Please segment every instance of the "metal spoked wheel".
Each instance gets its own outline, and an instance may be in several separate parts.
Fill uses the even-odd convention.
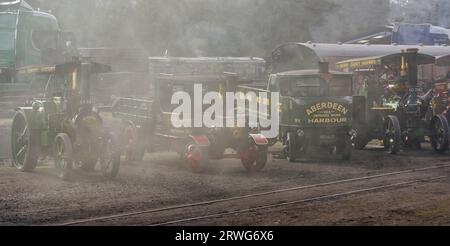
[[[191,171],[195,173],[199,173],[203,171],[208,162],[207,154],[207,150],[206,149],[202,147],[197,145],[193,140],[190,140],[186,145],[185,149],[184,158],[184,163],[187,168]]]
[[[116,178],[119,172],[120,166],[120,152],[115,135],[111,133],[105,134],[103,146],[103,149],[100,162],[101,166],[101,171],[103,176],[108,179],[112,179]]]
[[[257,146],[253,139],[249,139],[249,145],[247,149],[241,154],[241,161],[243,165],[247,172],[253,173],[256,172],[263,170],[266,165],[267,162],[268,150],[267,146]]]
[[[396,154],[400,151],[401,145],[401,130],[399,121],[397,117],[395,116],[388,116],[385,123],[385,130],[384,135],[385,133],[383,140],[385,148],[390,154]]]
[[[366,147],[369,142],[367,134],[367,131],[364,126],[358,126],[354,131],[353,135],[351,137],[352,146],[357,150],[362,150]]]
[[[35,140],[36,136],[34,136],[30,130],[24,112],[19,111],[15,114],[12,125],[11,140],[11,144],[12,164],[18,169],[25,172],[29,172],[33,171],[36,167],[38,161],[39,151],[39,144]]]
[[[70,180],[73,167],[73,150],[72,143],[69,136],[65,132],[57,135],[55,142],[55,165],[57,172],[58,177],[63,180]]]
[[[447,119],[443,115],[439,115],[435,117],[434,117],[431,124],[431,136],[430,136],[432,147],[439,153],[443,153],[447,151],[449,147],[449,125]]]

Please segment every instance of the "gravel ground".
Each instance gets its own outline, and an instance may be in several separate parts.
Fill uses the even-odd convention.
[[[57,178],[50,159],[46,164],[39,166],[34,173],[22,173],[7,165],[0,165],[0,225],[42,225],[57,224],[75,220],[205,201],[324,182],[428,166],[438,163],[450,163],[450,155],[436,155],[426,145],[423,151],[405,151],[396,156],[391,156],[376,148],[356,152],[351,162],[339,162],[331,158],[322,158],[318,161],[304,161],[293,164],[283,160],[275,160],[268,163],[267,168],[258,174],[246,174],[239,161],[231,160],[213,161],[203,174],[194,174],[187,171],[174,153],[163,153],[147,154],[143,162],[123,162],[118,180],[110,181],[103,179],[98,171],[91,173],[78,172],[72,182],[63,182]],[[261,211],[255,213],[191,222],[187,225],[446,225],[450,224],[450,198],[449,179],[436,182],[354,196]],[[393,178],[347,186],[331,187],[305,192],[297,192],[265,198],[216,205],[205,210],[201,208],[162,214],[142,216],[135,219],[124,219],[104,222],[108,225],[148,225],[180,218],[224,211],[233,208],[246,208],[266,203],[291,200],[366,186],[395,182]],[[8,145],[8,121],[0,121],[0,137],[1,146]],[[432,176],[447,175],[448,170],[436,170],[427,174]],[[8,154],[3,147],[1,153]]]

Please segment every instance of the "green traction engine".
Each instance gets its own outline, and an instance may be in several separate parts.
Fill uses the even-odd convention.
[[[72,62],[54,66],[40,66],[23,70],[19,73],[39,76],[43,74],[48,75],[49,79],[47,83],[44,98],[37,98],[28,103],[23,107],[17,109],[13,120],[11,136],[12,164],[23,172],[30,172],[34,170],[39,162],[44,160],[48,157],[53,157],[55,166],[59,177],[65,180],[70,179],[73,169],[81,169],[85,171],[93,171],[99,162],[103,176],[107,178],[115,178],[118,174],[120,163],[120,151],[115,136],[104,129],[102,119],[93,106],[94,102],[91,92],[90,77],[94,74],[108,72],[110,68],[104,65],[74,58]]]
[[[353,142],[356,149],[363,149],[373,139],[381,140],[386,150],[391,154],[396,154],[404,147],[420,149],[423,142],[430,142],[436,152],[443,153],[448,150],[450,137],[448,120],[444,111],[446,103],[443,96],[447,94],[438,95],[446,90],[446,85],[442,89],[440,84],[430,83],[420,76],[419,70],[423,66],[436,64],[436,57],[419,53],[419,49],[409,49],[400,53],[386,55],[382,56],[354,59],[338,63],[337,66],[344,71],[352,70],[362,83],[359,83],[363,93],[354,97],[360,110],[360,115],[354,123],[355,132]]]

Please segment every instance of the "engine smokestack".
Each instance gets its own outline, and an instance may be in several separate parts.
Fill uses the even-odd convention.
[[[413,49],[407,49],[407,57],[408,73],[410,86],[414,87],[417,86],[418,82],[418,70],[417,65],[418,67],[418,60],[417,62],[418,56],[418,54],[419,50],[415,48]]]

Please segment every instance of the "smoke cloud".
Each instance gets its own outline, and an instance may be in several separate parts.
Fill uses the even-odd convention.
[[[235,0],[231,1],[215,0],[53,0],[27,0],[31,5],[42,10],[51,10],[58,18],[63,29],[75,31],[80,47],[135,47],[144,49],[152,56],[164,55],[167,50],[171,56],[266,56],[277,46],[286,42],[305,42],[310,40],[317,42],[332,42],[345,41],[381,30],[390,22],[399,19],[416,23],[429,22],[436,25],[449,26],[450,4],[447,0],[319,0]]]
[[[392,12],[391,16],[393,20],[398,20],[407,22],[418,23],[428,23],[447,28],[450,28],[450,2],[447,0],[429,0],[425,1],[417,0],[395,0],[392,4]]]

